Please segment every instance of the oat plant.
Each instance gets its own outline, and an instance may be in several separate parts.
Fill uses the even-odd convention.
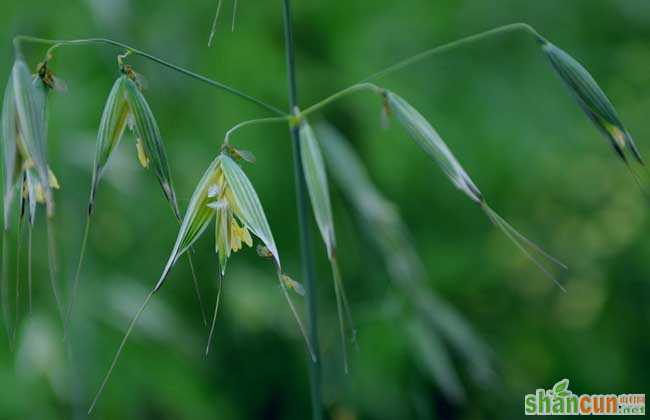
[[[425,273],[398,213],[372,184],[362,162],[339,133],[322,121],[314,130],[311,124],[325,106],[356,92],[369,92],[386,119],[402,127],[405,136],[417,144],[459,191],[477,205],[491,223],[564,291],[558,273],[567,267],[515,229],[489,205],[487,199],[426,116],[419,112],[404,97],[379,85],[381,78],[441,53],[497,35],[516,31],[532,37],[581,109],[610,143],[644,189],[636,165],[644,165],[640,152],[603,91],[582,65],[527,24],[517,23],[496,28],[424,51],[386,68],[310,106],[301,109],[298,102],[290,1],[283,0],[289,110],[283,110],[244,92],[181,67],[126,44],[104,38],[53,40],[24,36],[14,38],[16,60],[5,92],[2,115],[4,194],[4,221],[2,283],[2,309],[8,334],[11,338],[18,324],[11,326],[8,277],[8,235],[12,220],[19,213],[19,229],[26,214],[31,256],[31,235],[37,204],[44,204],[49,227],[54,216],[54,191],[58,186],[47,157],[47,95],[58,86],[50,68],[56,50],[60,47],[91,44],[116,47],[120,53],[117,57],[117,78],[108,96],[99,125],[90,196],[77,270],[71,282],[66,325],[70,318],[79,281],[99,182],[127,127],[134,134],[137,159],[144,168],[153,170],[180,227],[166,264],[161,264],[161,274],[131,321],[89,410],[94,408],[138,319],[184,253],[190,258],[193,244],[211,225],[214,231],[218,289],[206,349],[207,354],[217,317],[229,259],[242,248],[256,246],[257,254],[267,261],[300,331],[308,355],[312,419],[322,419],[321,366],[315,286],[316,282],[310,233],[310,212],[320,232],[324,253],[330,262],[333,294],[337,308],[344,371],[348,371],[347,340],[356,338],[351,307],[344,290],[344,278],[338,264],[336,221],[331,202],[330,175],[338,184],[342,193],[363,222],[365,234],[374,242],[383,257],[388,273],[415,307],[408,329],[414,346],[443,392],[452,399],[463,398],[461,382],[451,365],[448,351],[457,351],[478,382],[487,382],[492,375],[489,351],[459,314],[424,286]],[[258,106],[267,114],[238,124],[215,140],[222,145],[196,186],[186,209],[179,209],[171,176],[170,163],[151,107],[145,98],[143,79],[126,60],[146,59]],[[286,124],[292,138],[298,226],[300,235],[302,273],[290,276],[283,271],[279,251],[263,206],[245,170],[256,161],[252,153],[236,148],[235,138],[251,125]],[[33,76],[21,50],[24,42],[50,46]],[[50,236],[51,284],[56,285],[54,238]],[[209,42],[213,39],[222,1],[218,1]],[[306,314],[292,300],[304,295]],[[192,268],[193,283],[202,307],[196,277]],[[20,197],[20,209],[13,208],[16,192]],[[20,297],[16,295],[16,311],[18,315]],[[31,286],[31,265],[28,271]]]

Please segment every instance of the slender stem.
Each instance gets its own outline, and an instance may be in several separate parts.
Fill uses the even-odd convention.
[[[2,312],[6,331],[9,342],[10,349],[13,351],[13,336],[9,310],[9,278],[8,280],[9,273],[8,262],[9,264],[8,255],[8,243],[9,229],[5,228],[3,231],[2,246],[2,269],[1,267],[2,277],[0,280],[0,299],[2,306]]]
[[[362,83],[356,84],[342,90],[333,94],[317,103],[311,106],[300,112],[300,115],[304,117],[314,112],[319,110],[329,104],[343,97],[348,95],[359,91],[368,90],[379,94],[383,89],[371,83],[362,82]]]
[[[479,41],[497,34],[518,30],[522,30],[531,34],[541,41],[545,40],[533,27],[525,23],[514,23],[495,28],[448,43],[426,50],[418,54],[405,59],[377,72],[362,80],[362,82],[366,82],[379,79],[398,71],[404,68],[429,58],[434,55],[451,50]]]
[[[293,160],[299,229],[300,233],[301,257],[305,287],[305,296],[307,305],[309,338],[313,351],[313,358],[308,360],[312,409],[312,420],[322,420],[321,366],[318,330],[318,324],[315,271],[311,248],[311,242],[308,216],[309,212],[305,181],[302,166],[300,148],[300,134],[298,125],[292,125],[290,129],[293,145]],[[290,0],[283,0],[283,11],[287,68],[289,105],[294,116],[298,111],[296,79]]]
[[[52,45],[48,51],[48,56],[57,48],[61,46],[72,45],[95,44],[105,44],[125,49],[131,53],[142,57],[190,77],[230,93],[240,98],[257,105],[265,109],[278,115],[286,115],[281,110],[237,89],[220,82],[213,80],[159,58],[143,51],[113,40],[104,38],[95,38],[68,40],[56,40],[46,39],[28,36],[16,36],[14,39],[14,45],[17,50],[20,50],[20,43],[25,42],[38,43]]]
[[[347,95],[364,90],[368,90],[377,93],[381,93],[383,89],[378,86],[368,82],[370,81],[377,80],[411,65],[416,64],[434,55],[452,50],[484,39],[499,34],[516,30],[522,30],[530,33],[535,36],[538,40],[545,40],[534,28],[527,24],[523,23],[514,23],[492,29],[432,48],[398,62],[365,78],[360,82],[339,91],[300,112],[300,116],[304,117]]]
[[[91,221],[91,214],[87,212],[85,226],[84,228],[80,254],[71,290],[70,301],[68,305],[68,308],[64,323],[63,336],[65,341],[68,329],[71,318],[78,289],[80,276],[86,249],[89,233]]]
[[[230,138],[233,133],[238,130],[244,127],[252,125],[264,124],[269,123],[288,122],[291,117],[287,116],[285,117],[276,117],[256,119],[244,121],[234,126],[227,131],[224,138],[224,143],[227,144],[230,142]]]

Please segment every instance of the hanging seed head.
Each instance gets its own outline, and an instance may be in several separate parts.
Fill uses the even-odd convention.
[[[465,193],[471,199],[480,205],[483,201],[482,194],[476,186],[437,132],[421,114],[400,96],[392,92],[386,91],[384,94],[389,108],[394,114],[413,140],[432,158],[436,161],[439,166],[456,187]]]
[[[576,100],[580,107],[600,132],[607,138],[614,149],[624,162],[629,162],[624,152],[627,148],[639,163],[643,164],[643,160],[632,137],[626,129],[617,114],[615,109],[606,95],[588,71],[576,60],[567,53],[546,40],[541,41],[542,49],[549,59],[552,66],[572,95]]]
[[[452,182],[471,199],[478,204],[493,224],[501,230],[520,250],[528,258],[561,288],[562,287],[555,277],[546,269],[537,255],[562,268],[566,269],[565,265],[545,252],[538,246],[517,231],[487,205],[482,195],[442,139],[424,117],[401,97],[391,92],[385,92],[390,107],[399,121],[410,135],[422,148],[428,154],[434,159]]]
[[[13,191],[21,172],[21,155],[17,149],[17,139],[19,135],[14,95],[13,77],[10,77],[5,90],[2,112],[2,136],[3,158],[4,198],[4,225],[5,229],[9,228],[11,204],[14,196]]]
[[[266,217],[256,192],[240,166],[227,153],[221,153],[206,170],[193,193],[183,219],[176,242],[164,271],[156,287],[158,289],[177,260],[199,237],[214,218],[215,224],[215,249],[219,259],[221,273],[224,274],[228,260],[232,253],[239,251],[244,245],[252,246],[252,236],[256,236],[268,251],[279,271],[280,269],[279,255]]]
[[[313,212],[322,237],[327,249],[328,256],[331,260],[334,257],[336,245],[335,233],[329,191],[328,181],[324,163],[318,142],[311,127],[306,119],[302,119],[300,126],[301,158],[305,179],[312,205]]]
[[[10,214],[15,188],[19,179],[25,178],[25,172],[33,172],[26,182],[32,185],[40,201],[46,204],[49,217],[53,216],[54,204],[51,191],[51,187],[58,187],[58,182],[47,164],[47,94],[49,89],[38,75],[32,78],[24,61],[20,58],[15,61],[14,67],[5,91],[2,114],[2,129],[4,160],[5,192],[4,201],[4,216],[5,228],[9,227]]]
[[[145,170],[152,166],[166,197],[178,219],[181,218],[171,177],[171,173],[161,134],[152,111],[142,93],[144,80],[128,65],[122,63],[120,58],[120,67],[122,74],[115,82],[105,105],[101,120],[98,136],[89,207],[89,213],[93,212],[96,190],[108,160],[119,143],[127,125],[136,137],[136,149],[138,161]]]

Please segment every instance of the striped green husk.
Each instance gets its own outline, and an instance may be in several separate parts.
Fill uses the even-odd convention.
[[[261,240],[272,254],[278,269],[281,271],[281,267],[279,255],[273,236],[261,203],[250,181],[238,164],[224,153],[219,157],[222,167],[222,169],[228,185],[231,189],[236,203],[235,214],[250,231]]]
[[[47,160],[46,135],[47,137],[46,118],[44,108],[44,100],[41,92],[36,89],[27,66],[21,58],[15,62],[12,72],[13,86],[19,133],[18,146],[23,146],[24,160],[31,159],[36,167],[36,173],[44,191],[47,208],[48,217],[53,216],[54,205],[49,180],[49,174]]]
[[[493,374],[490,364],[489,351],[467,321],[451,306],[436,296],[428,286],[424,266],[412,242],[411,234],[396,208],[395,204],[387,200],[373,183],[362,161],[346,139],[332,126],[322,123],[315,128],[330,172],[357,214],[361,231],[380,252],[389,274],[397,289],[408,297],[417,310],[408,312],[409,319],[420,319],[427,325],[427,336],[433,341],[443,341],[455,350],[461,357],[477,381],[483,384],[489,381]],[[433,368],[430,372],[434,380],[439,383],[442,391],[451,399],[463,394],[462,389],[449,385],[454,383],[445,379],[453,374]],[[440,358],[448,359],[446,347],[440,347],[433,343],[441,354]],[[415,349],[425,358],[429,357],[419,345]]]
[[[10,215],[10,210],[15,194],[15,187],[19,179],[21,163],[17,148],[18,127],[16,110],[14,97],[13,76],[10,77],[5,90],[2,112],[2,137],[3,159],[4,195],[3,196],[4,218],[4,229],[8,231],[11,220]]]
[[[332,258],[336,247],[334,226],[331,205],[327,176],[324,163],[318,142],[311,127],[305,119],[300,125],[301,157],[305,179],[310,197],[315,218],[324,242],[326,245],[329,259]]]
[[[132,112],[136,135],[143,140],[144,147],[148,158],[152,161],[154,170],[166,197],[173,209],[177,217],[181,218],[174,189],[173,188],[169,165],[160,131],[152,111],[137,85],[131,80],[127,78],[124,82],[126,99]]]
[[[119,143],[126,127],[130,111],[125,94],[125,88],[126,76],[122,76],[117,79],[112,88],[103,111],[97,138],[96,153],[95,157],[89,207],[89,213],[93,211],[96,192],[100,180],[103,174],[105,168],[112,153]]]
[[[327,175],[318,140],[307,120],[303,120],[300,125],[301,159],[305,179],[315,218],[326,247],[331,266],[338,314],[344,369],[347,374],[348,368],[346,337],[345,313],[350,328],[354,331],[354,327],[341,277],[336,255],[336,246],[335,233]]]
[[[468,175],[459,163],[451,151],[436,131],[421,114],[400,96],[392,92],[385,93],[388,106],[411,137],[429,156],[435,160],[443,171],[455,185],[459,189],[465,193],[469,198],[478,203],[482,202],[483,198],[480,192]]]
[[[159,280],[154,289],[156,291],[161,287],[168,274],[180,255],[187,251],[188,249],[205,230],[214,214],[214,210],[208,206],[208,191],[214,180],[214,175],[220,163],[220,157],[216,157],[213,161],[203,175],[193,193],[183,218],[175,244],[167,263]]]
[[[632,137],[621,121],[614,107],[604,92],[591,75],[580,63],[560,48],[547,41],[542,41],[542,49],[549,59],[552,66],[581,108],[600,132],[607,138],[617,154],[628,164],[628,160],[624,152],[627,147],[639,163],[643,164],[643,160]]]
[[[567,267],[545,252],[539,247],[521,234],[489,207],[483,196],[438,134],[423,116],[402,98],[391,92],[386,92],[385,97],[390,111],[394,112],[398,120],[414,140],[420,145],[422,149],[434,159],[453,183],[471,199],[478,204],[493,224],[497,227],[516,245],[518,249],[560,287],[564,290],[557,280],[544,266],[540,260],[534,254],[540,255],[549,261],[563,268]]]

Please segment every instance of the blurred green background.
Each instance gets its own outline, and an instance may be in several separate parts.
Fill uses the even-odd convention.
[[[426,287],[460,312],[490,351],[441,344],[433,328],[419,337],[421,346],[413,345],[410,325],[419,322],[406,292],[388,276],[382,257],[338,186],[332,186],[341,267],[358,328],[358,351],[351,351],[351,372],[345,377],[341,364],[334,294],[324,248],[313,228],[318,270],[318,297],[324,369],[324,400],[332,419],[519,418],[523,413],[523,395],[567,377],[574,393],[639,393],[649,391],[650,252],[648,206],[623,165],[574,103],[530,37],[511,32],[435,58],[380,81],[406,98],[432,122],[497,212],[571,267],[560,279],[568,290],[564,294],[527,261],[447,179],[394,122],[386,131],[380,125],[380,103],[369,94],[359,94],[328,107],[321,116],[338,127],[361,156],[378,188],[399,208],[426,269]],[[185,259],[181,260],[137,327],[92,417],[100,419],[305,419],[309,417],[307,362],[303,344],[270,268],[248,248],[231,259],[212,351],[206,359],[203,354],[206,339]],[[613,101],[643,153],[650,154],[647,117],[650,106],[650,5],[647,0],[443,1],[403,0],[328,2],[305,0],[293,4],[300,104],[306,106],[410,54],[470,34],[511,22],[526,21],[585,64]],[[132,135],[127,134],[112,160],[100,189],[68,350],[48,281],[45,224],[41,214],[34,236],[34,312],[22,315],[14,352],[5,339],[0,352],[0,419],[82,419],[131,317],[162,270],[178,229],[153,174],[140,168]],[[212,49],[206,47],[215,1],[93,0],[62,2],[2,0],[0,22],[0,80],[7,80],[12,64],[11,36],[19,33],[51,38],[111,37],[242,89],[284,109],[287,102],[281,3],[240,0],[235,33],[230,32],[231,3],[226,0]],[[69,84],[69,93],[50,96],[49,160],[60,181],[56,221],[61,287],[67,292],[78,256],[100,114],[117,72],[116,49],[99,45],[59,48],[50,67]],[[185,206],[200,176],[217,152],[226,130],[240,121],[268,115],[254,106],[135,56],[128,61],[150,81],[146,96],[158,120],[166,145],[181,206]],[[250,128],[236,136],[237,145],[255,152],[257,164],[244,166],[262,200],[288,274],[301,279],[290,142],[285,125]],[[197,242],[195,259],[204,297],[212,306],[216,293],[213,237],[210,231]],[[478,382],[462,352],[478,351],[492,373]],[[36,45],[25,50],[32,67],[40,60],[45,49]],[[444,386],[445,378],[462,383],[460,398]],[[15,261],[15,230],[10,239],[12,268]]]

